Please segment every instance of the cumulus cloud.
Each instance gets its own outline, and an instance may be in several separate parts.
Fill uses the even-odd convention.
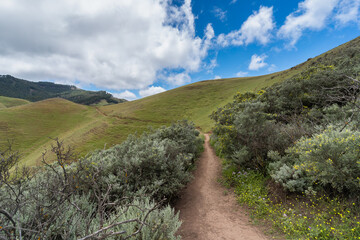
[[[259,70],[259,69],[264,67],[268,65],[268,64],[264,62],[265,60],[268,56],[267,55],[263,55],[257,56],[259,55],[256,54],[252,55],[251,60],[251,61],[248,68],[250,69],[248,70]]]
[[[125,91],[124,91],[120,93],[111,93],[114,97],[122,99],[131,100],[133,100],[137,98],[135,94],[127,90]]]
[[[165,69],[181,69],[190,73],[199,70],[210,46],[214,33],[210,24],[207,28],[205,37],[201,39],[195,35],[194,22],[194,17],[191,6],[191,0],[185,0],[181,6],[171,5],[171,1],[155,0],[79,0],[75,1],[71,0],[56,1],[50,0],[5,0],[0,2],[0,30],[2,34],[0,40],[0,72],[32,80],[52,80],[65,83],[93,84],[98,87],[117,90],[126,89],[143,89],[154,83],[158,73]]]
[[[158,86],[159,87],[152,86],[148,88],[143,90],[140,90],[139,93],[141,97],[145,97],[153,95],[166,91],[167,90],[163,88]]]
[[[169,76],[166,80],[171,84],[175,86],[184,85],[182,84],[189,83],[191,80],[191,78],[188,73],[181,73],[177,74],[173,74]]]
[[[293,47],[302,35],[303,31],[307,29],[314,30],[320,30],[324,28],[326,21],[333,11],[339,2],[339,0],[306,0],[299,3],[297,10],[286,17],[286,20],[283,26],[279,29],[278,36],[282,38],[290,39],[290,45]]]
[[[240,71],[237,73],[236,72],[236,76],[239,77],[244,77],[248,75],[248,72]]]
[[[360,21],[360,1],[358,0],[344,0],[339,4],[338,9],[335,18],[339,23],[340,24],[346,24],[350,22],[354,22],[359,23]]]
[[[242,25],[240,29],[231,32],[227,34],[220,34],[217,38],[217,43],[224,47],[232,45],[236,46],[245,45],[252,43],[257,41],[258,42],[265,45],[270,41],[271,37],[271,33],[275,26],[273,14],[273,7],[269,7],[261,6],[258,12],[256,11],[250,16],[248,18]]]
[[[221,76],[217,75],[215,76],[214,76],[213,80],[214,78],[214,80],[221,79]]]

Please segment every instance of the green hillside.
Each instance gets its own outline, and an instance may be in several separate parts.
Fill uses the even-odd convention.
[[[41,153],[51,138],[59,137],[66,138],[68,143],[72,143],[72,141],[76,141],[80,143],[82,141],[71,134],[85,128],[91,122],[92,128],[96,128],[96,123],[100,120],[101,116],[97,116],[96,111],[90,107],[73,103],[63,99],[51,99],[25,105],[14,108],[9,108],[0,110],[0,128],[1,142],[9,140],[13,141],[14,148],[20,151],[24,160],[28,162],[29,158],[32,165],[41,157]],[[86,139],[86,135],[82,135],[82,139]]]
[[[17,106],[24,105],[29,103],[29,101],[21,99],[16,98],[12,98],[8,97],[0,96],[0,109],[4,108],[8,108]]]
[[[19,79],[9,75],[0,75],[0,96],[3,96],[15,98],[19,98],[31,101],[38,101],[56,97],[60,97],[71,101],[77,103],[86,105],[105,104],[113,104],[125,102],[127,100],[114,98],[112,95],[104,91],[87,91],[79,89],[74,86],[67,85],[57,84],[50,82],[33,82],[21,79]]]
[[[310,67],[321,65],[333,65],[350,64],[342,61],[348,55],[347,59],[352,59],[353,53],[351,49],[360,48],[360,37],[353,40],[314,58],[310,58],[305,62],[289,69],[284,71],[262,76],[254,77],[236,78],[213,80],[203,81],[191,84],[149,97],[119,105],[113,105],[101,107],[101,111],[108,115],[116,118],[134,122],[137,121],[151,123],[157,125],[171,122],[178,119],[185,118],[194,121],[197,126],[206,132],[211,130],[214,124],[208,117],[213,111],[231,101],[237,92],[255,91],[278,82],[280,82],[304,71]]]
[[[83,155],[95,149],[107,147],[122,142],[131,133],[141,133],[150,126],[155,127],[168,124],[179,119],[190,119],[204,132],[210,131],[214,123],[210,120],[209,116],[213,111],[231,101],[237,92],[255,91],[265,87],[289,78],[313,66],[321,64],[347,64],[340,61],[345,54],[351,60],[351,52],[345,51],[350,47],[360,47],[360,37],[352,41],[292,68],[288,70],[263,76],[202,81],[138,100],[124,103],[99,107],[79,105],[62,99],[50,99],[14,108],[0,110],[0,143],[8,139],[14,140],[16,148],[22,152],[24,161],[30,164],[35,164],[41,157],[41,153],[51,141],[48,137],[59,137],[69,144],[75,146]]]

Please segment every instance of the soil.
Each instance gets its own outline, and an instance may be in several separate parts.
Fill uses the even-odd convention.
[[[183,223],[177,234],[181,235],[183,240],[191,240],[195,239],[200,240],[242,240],[268,239],[263,233],[249,222],[249,218],[246,214],[246,211],[237,204],[234,194],[230,191],[222,186],[218,181],[221,176],[221,165],[220,160],[215,154],[209,143],[209,135],[205,133],[205,150],[198,162],[197,168],[194,174],[194,178],[182,192],[181,197],[175,205],[176,210],[180,210],[180,218]]]

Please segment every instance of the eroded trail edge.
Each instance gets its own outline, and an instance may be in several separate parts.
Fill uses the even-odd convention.
[[[178,233],[185,240],[191,240],[195,239],[204,240],[218,240],[222,239],[231,240],[239,240],[244,239],[248,240],[257,239],[267,239],[264,234],[249,222],[249,218],[245,215],[245,211],[237,204],[233,193],[226,194],[226,189],[220,185],[217,180],[221,175],[221,165],[220,161],[211,147],[209,141],[209,135],[205,133],[205,148],[203,153],[199,160],[196,171],[194,173],[194,178],[183,191],[179,200],[176,204],[175,208],[180,211],[180,218],[183,223]]]

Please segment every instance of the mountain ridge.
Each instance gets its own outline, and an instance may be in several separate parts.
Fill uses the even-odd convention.
[[[87,105],[94,105],[98,104],[103,105],[121,103],[127,101],[124,99],[119,99],[112,96],[111,94],[104,91],[88,91],[80,89],[75,86],[71,85],[56,84],[56,83],[42,81],[38,82],[34,82],[22,79],[17,78],[10,75],[0,75],[0,96],[24,99],[29,101],[34,102],[46,99],[60,97],[71,101],[77,103]]]

